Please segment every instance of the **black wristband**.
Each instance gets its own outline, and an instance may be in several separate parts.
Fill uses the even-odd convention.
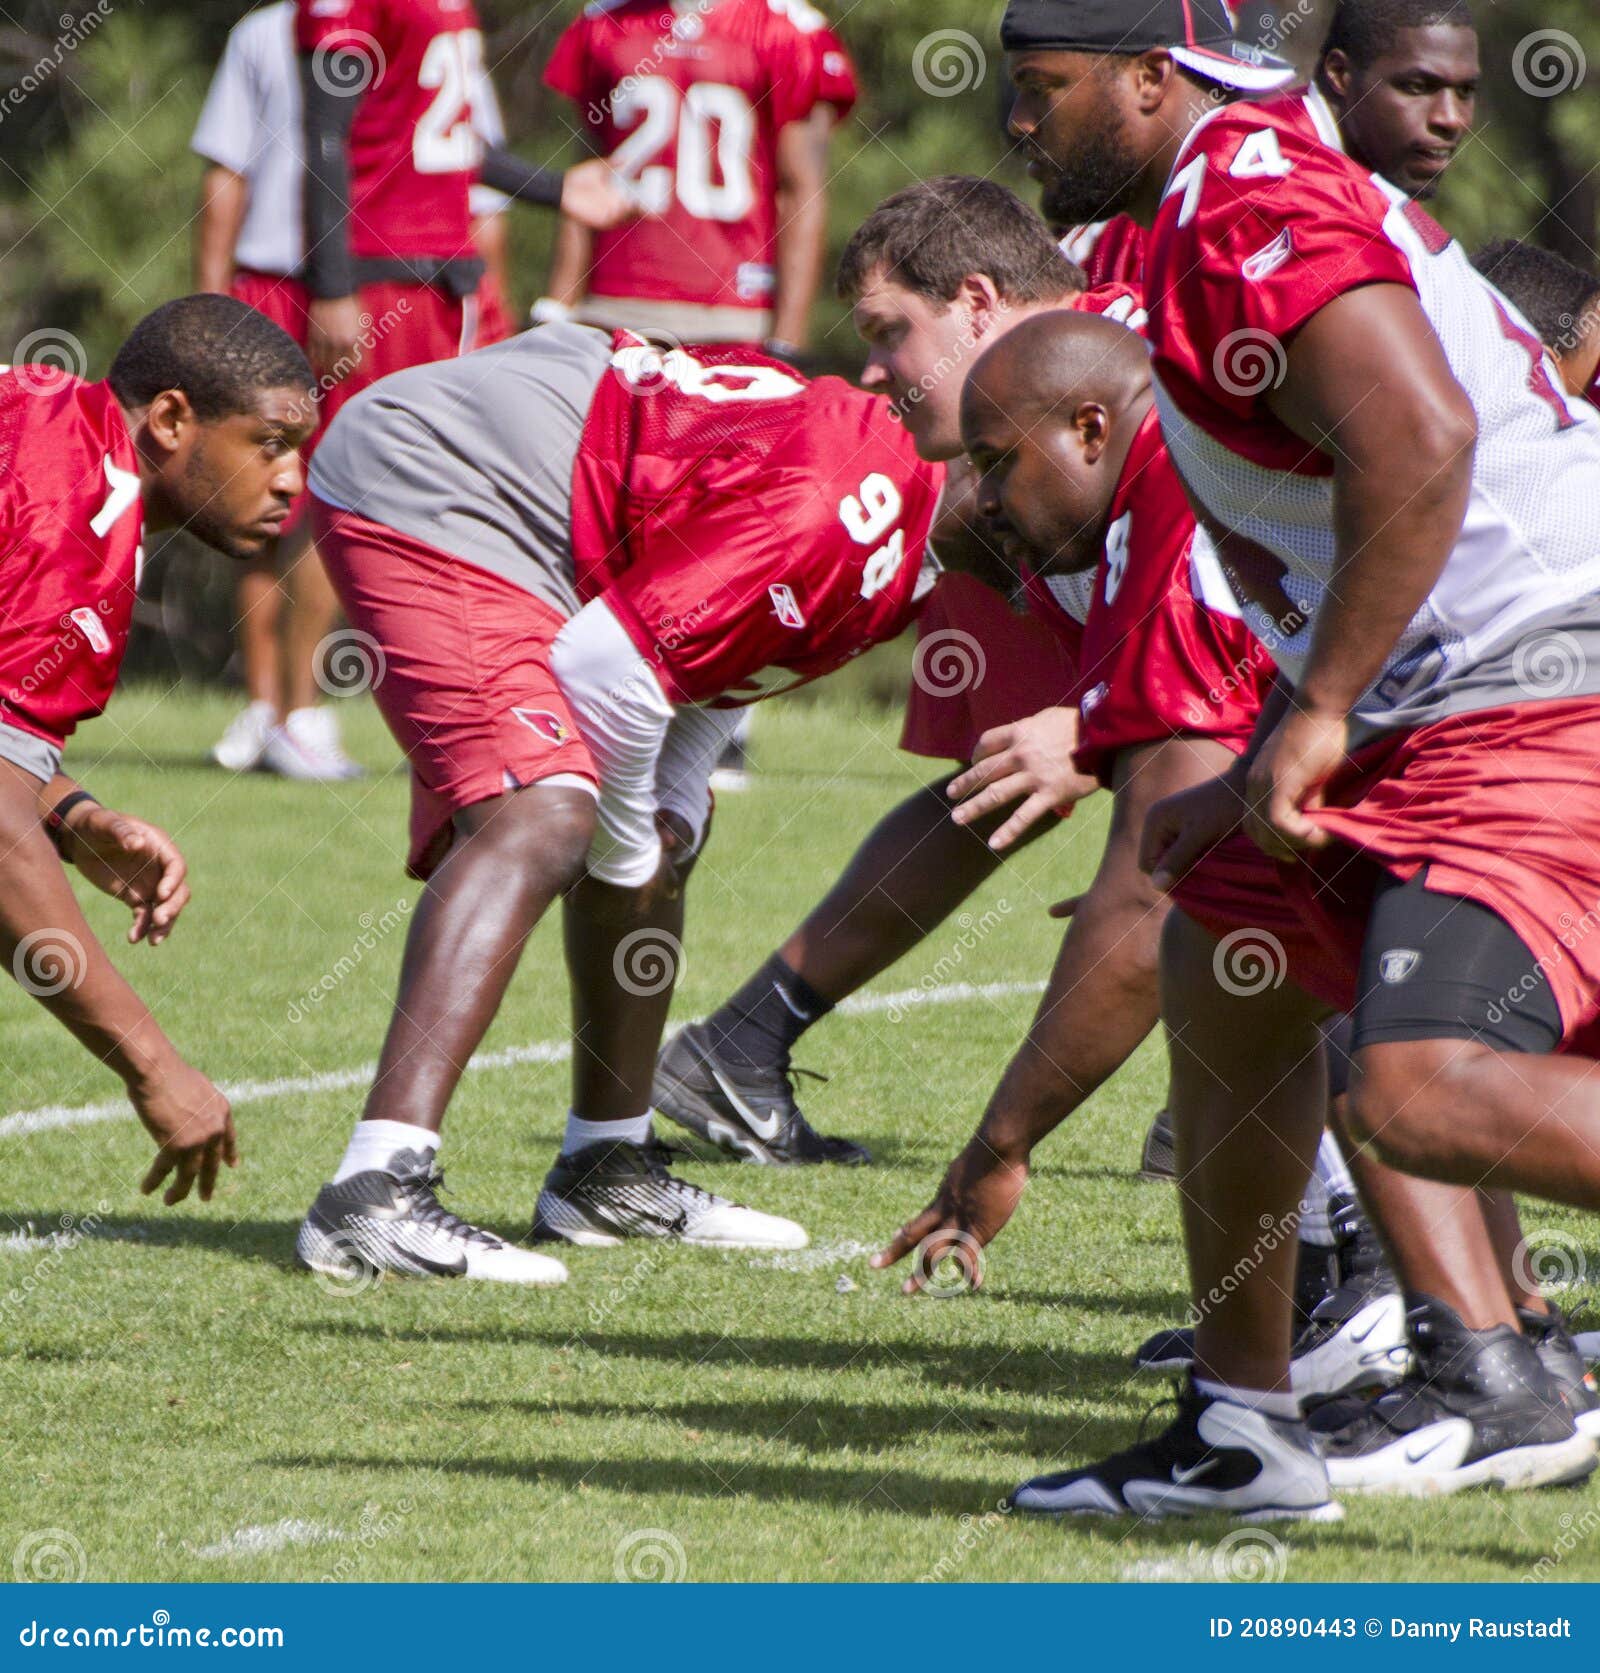
[[[47,814],[44,821],[46,832],[62,859],[68,863],[72,861],[71,834],[65,819],[72,809],[84,802],[98,803],[96,798],[87,790],[80,788],[62,798]]]

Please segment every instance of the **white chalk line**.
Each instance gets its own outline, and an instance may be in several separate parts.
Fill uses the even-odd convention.
[[[842,1014],[867,1015],[893,1011],[906,1012],[924,1005],[958,1004],[1042,992],[1044,983],[1036,982],[958,983],[877,994],[865,994],[845,1000],[837,1009]],[[371,1084],[377,1063],[367,1062],[350,1068],[269,1080],[249,1080],[222,1084],[221,1090],[235,1108],[292,1096],[314,1096]],[[17,1112],[0,1119],[0,1140],[133,1117],[132,1108],[124,1098],[74,1105],[53,1105]],[[466,1067],[469,1074],[533,1064],[546,1065],[564,1062],[570,1057],[570,1040],[539,1042],[475,1056]]]

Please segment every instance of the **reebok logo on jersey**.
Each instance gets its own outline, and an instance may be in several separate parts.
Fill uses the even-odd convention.
[[[792,629],[803,629],[806,624],[806,617],[799,606],[792,589],[787,584],[772,584],[768,590],[775,614],[781,624]]]
[[[514,707],[511,712],[516,719],[542,738],[557,745],[565,744],[572,736],[570,729],[560,717],[549,711]]]
[[[1285,227],[1283,231],[1267,245],[1244,261],[1241,271],[1247,280],[1257,282],[1266,278],[1283,266],[1293,254],[1292,228]]]
[[[1109,691],[1108,683],[1102,681],[1098,683],[1080,698],[1080,713],[1085,717],[1105,699]]]
[[[97,612],[91,607],[77,607],[70,612],[69,620],[76,625],[95,654],[101,656],[108,654],[112,647],[110,638]]]
[[[1420,964],[1422,955],[1418,950],[1401,948],[1388,950],[1379,957],[1379,978],[1387,985],[1398,985],[1406,981]]]

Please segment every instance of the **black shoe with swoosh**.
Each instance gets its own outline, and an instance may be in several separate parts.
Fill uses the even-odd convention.
[[[1177,1416],[1162,1432],[1092,1466],[1034,1478],[1017,1487],[1006,1501],[1009,1509],[1036,1515],[1136,1516],[1145,1519],[1219,1512],[1251,1521],[1340,1519],[1342,1511],[1330,1494],[1326,1471],[1299,1419],[1281,1420],[1238,1403],[1198,1393],[1190,1380],[1177,1399]]]
[[[1397,1385],[1372,1401],[1338,1400],[1310,1414],[1309,1423],[1335,1491],[1433,1497],[1485,1485],[1517,1490],[1580,1482],[1596,1468],[1596,1442],[1578,1430],[1561,1388],[1546,1369],[1532,1341],[1510,1324],[1478,1332],[1467,1328],[1452,1309],[1432,1297],[1415,1297],[1406,1313],[1417,1367]]]
[[[864,1165],[872,1160],[868,1151],[854,1142],[817,1133],[806,1120],[794,1097],[793,1077],[811,1072],[780,1065],[755,1067],[735,1063],[716,1051],[710,1028],[704,1023],[688,1025],[664,1047],[658,1060],[652,1093],[653,1106],[660,1114],[727,1153],[764,1165]]]

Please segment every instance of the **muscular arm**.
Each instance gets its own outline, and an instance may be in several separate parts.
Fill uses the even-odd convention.
[[[833,114],[829,107],[819,106],[808,118],[785,125],[777,140],[777,213],[776,288],[772,337],[799,348],[807,344],[811,311],[819,286],[825,250],[827,211],[827,154]]]
[[[231,286],[235,268],[235,250],[248,203],[249,189],[246,177],[219,164],[209,164],[202,178],[193,254],[194,287],[196,291],[227,293]]]
[[[903,1226],[872,1264],[887,1267],[921,1245],[933,1252],[952,1245],[985,1246],[1002,1229],[1019,1200],[1033,1149],[1123,1064],[1154,1026],[1158,1015],[1157,956],[1168,903],[1139,867],[1139,841],[1146,814],[1155,801],[1212,778],[1234,763],[1227,748],[1209,740],[1179,738],[1124,752],[1118,760],[1112,821],[1104,853],[1090,889],[1079,902],[1029,1033],[1003,1075],[972,1139],[950,1165],[932,1205]],[[905,1288],[920,1289],[932,1262],[924,1256]]]
[[[1288,352],[1286,377],[1267,398],[1275,414],[1301,438],[1332,455],[1336,557],[1332,583],[1318,610],[1309,660],[1297,689],[1299,706],[1344,717],[1376,677],[1404,629],[1436,582],[1461,532],[1469,495],[1476,430],[1475,415],[1414,292],[1401,285],[1371,285],[1340,296],[1305,323]]]

